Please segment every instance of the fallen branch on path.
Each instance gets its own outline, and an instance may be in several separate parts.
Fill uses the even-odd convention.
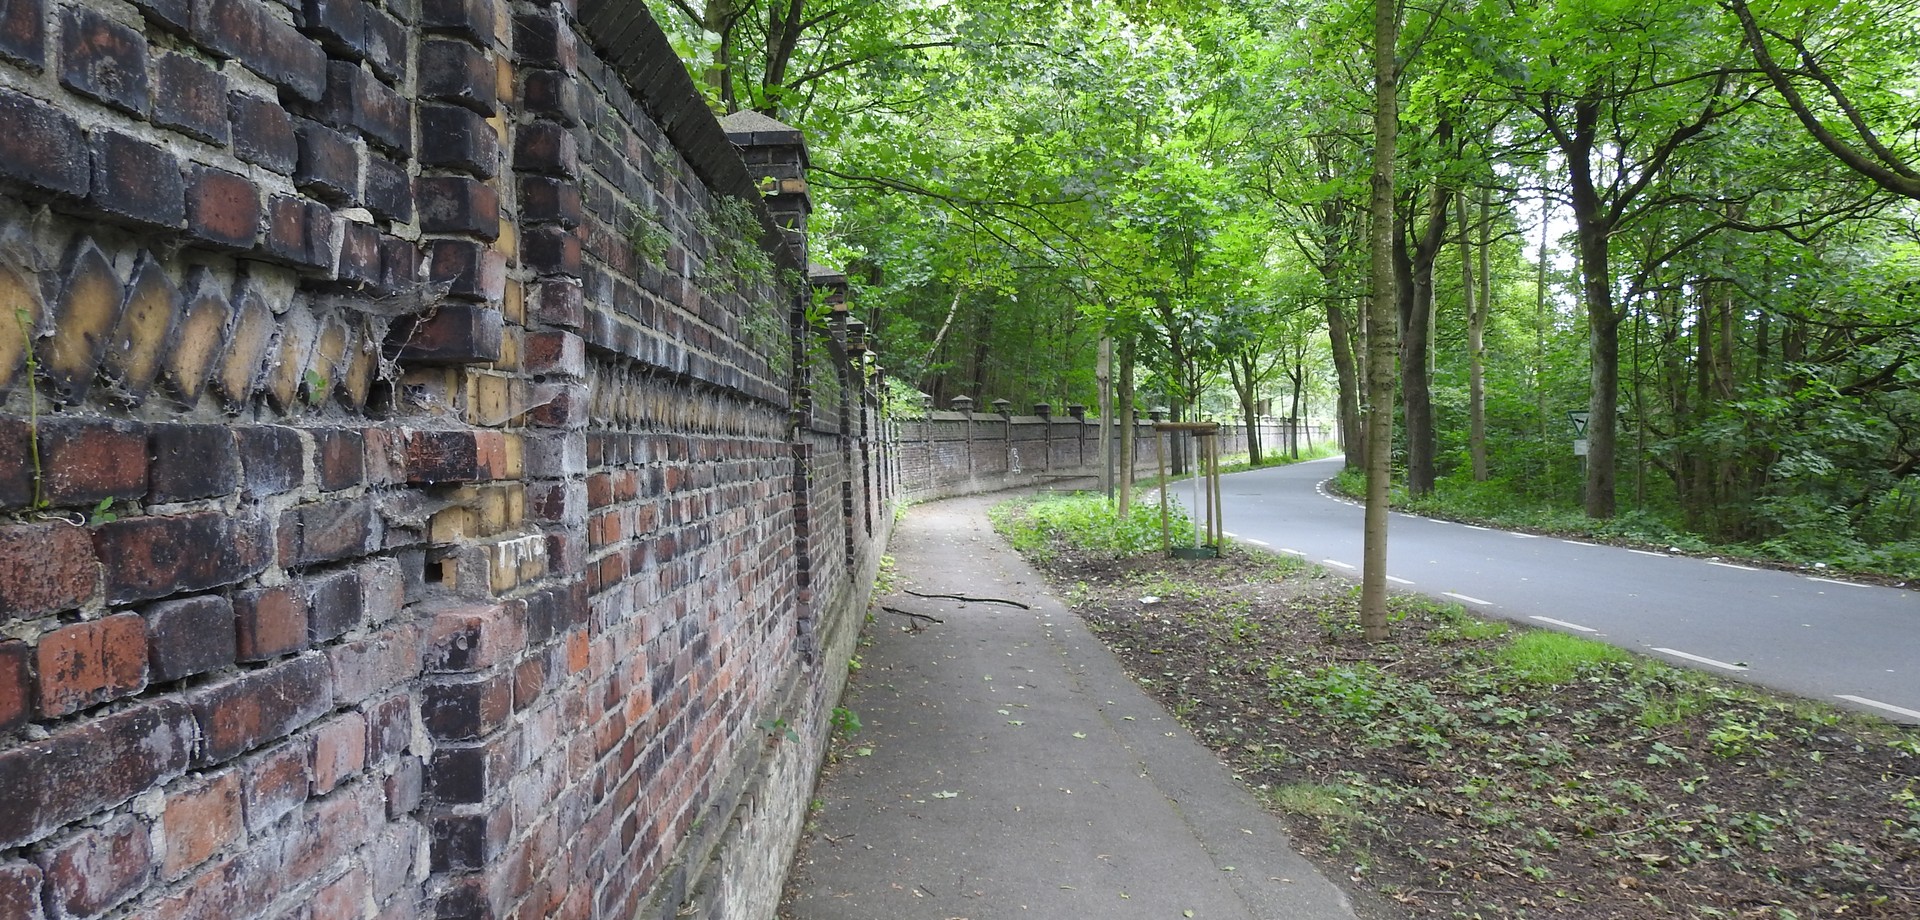
[[[918,597],[933,599],[950,599],[968,602],[993,603],[1008,605],[1022,609],[1031,609],[1028,604],[1012,600],[986,597],[976,597],[957,594],[925,593],[906,589],[905,593]]]
[[[881,605],[880,609],[885,612],[912,618],[916,620],[923,620],[939,624],[945,623],[942,619],[928,615],[904,610],[885,605]]]

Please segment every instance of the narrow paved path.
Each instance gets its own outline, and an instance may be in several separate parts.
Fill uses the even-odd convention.
[[[1395,587],[1460,602],[1479,612],[1588,636],[1672,661],[1906,722],[1920,723],[1920,592],[1640,550],[1632,550],[1394,514],[1390,521],[1388,573]],[[1338,470],[1334,459],[1223,476],[1222,487],[1226,530],[1238,539],[1291,554],[1358,578],[1362,547],[1361,508],[1326,493],[1323,482]]]
[[[1125,675],[1115,658],[990,529],[984,514],[992,498],[969,498],[916,506],[897,531],[891,548],[905,589],[1019,601],[1030,607],[892,595],[885,604],[942,620],[936,623],[880,612],[845,704],[865,723],[840,761],[824,775],[783,912],[791,920],[1002,920],[1015,917],[1180,920],[1338,920],[1355,916],[1341,892],[1298,855],[1275,822],[1217,760]]]

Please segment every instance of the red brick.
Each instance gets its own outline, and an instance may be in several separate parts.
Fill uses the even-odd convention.
[[[491,306],[478,304],[443,303],[432,315],[395,323],[389,340],[398,346],[397,352],[399,360],[412,364],[474,364],[498,360],[503,353],[504,325],[502,313]],[[436,252],[451,243],[456,248],[466,245],[458,241],[435,240]]]
[[[371,895],[371,888],[367,874],[357,866],[324,885],[315,894],[311,907],[314,918],[346,918],[362,916],[362,903]]]
[[[302,100],[313,102],[320,99],[325,87],[326,54],[318,43],[302,35],[292,26],[280,20],[260,0],[200,0],[193,5],[192,34],[198,44],[225,57],[236,58],[250,70],[291,91]]]
[[[101,826],[85,829],[35,856],[46,877],[46,902],[55,918],[91,917],[114,907],[149,884],[154,868],[148,823],[137,818],[124,816]]]
[[[192,781],[168,792],[161,824],[164,847],[161,863],[162,878],[174,880],[243,836],[242,784],[239,772],[227,771],[212,777]]]
[[[258,237],[261,223],[261,208],[257,189],[247,177],[220,169],[193,164],[189,166],[186,190],[187,232],[193,238],[216,246],[242,250],[252,249]]]
[[[295,828],[285,850],[280,875],[281,884],[289,889],[324,874],[363,843],[367,835],[362,833],[343,833],[341,829],[364,829],[381,824],[384,813],[384,797],[376,783],[359,783],[350,785],[323,799],[314,800]]]
[[[425,663],[428,670],[439,672],[471,672],[489,669],[512,660],[526,647],[526,605],[519,603],[493,603],[452,606],[434,611],[428,629]]]
[[[253,834],[259,834],[306,801],[310,791],[310,753],[306,739],[301,739],[300,743],[289,743],[276,746],[249,760],[244,769],[244,811],[246,826]]]
[[[387,804],[387,815],[390,820],[396,820],[418,808],[422,800],[424,771],[419,757],[409,756],[402,759],[392,773],[384,781],[384,792]]]
[[[236,654],[238,660],[251,662],[265,660],[305,649],[309,645],[308,618],[305,594],[292,584],[241,591],[234,598],[236,621]]]
[[[460,176],[423,176],[416,181],[416,197],[421,226],[424,231],[468,234],[492,241],[498,236],[500,224],[499,194],[493,187],[476,179]]]
[[[35,865],[17,860],[0,860],[0,916],[12,920],[41,920],[44,916],[41,903],[41,893],[43,878],[41,870]]]
[[[63,627],[41,637],[36,648],[40,709],[45,717],[56,718],[145,688],[147,673],[147,643],[144,619],[137,614],[125,613]]]
[[[173,155],[161,147],[122,133],[103,129],[95,133],[89,203],[103,213],[137,223],[175,230],[184,219],[184,187],[179,164]]]
[[[272,558],[271,531],[264,520],[229,515],[220,511],[168,516],[130,518],[97,526],[93,534],[96,555],[116,561],[105,574],[107,600],[112,603],[150,599],[176,593],[202,591],[236,582],[263,570]]]
[[[0,10],[0,56],[17,62],[37,71],[43,68],[46,62],[45,41],[46,6],[43,0],[16,0]]]
[[[42,190],[79,198],[85,195],[89,186],[90,151],[84,135],[73,117],[34,99],[6,90],[0,90],[0,124],[8,125],[11,129],[0,133],[0,179],[8,179]]]
[[[542,323],[567,328],[580,328],[585,322],[584,292],[580,285],[569,279],[545,279],[535,286],[534,292],[530,295],[528,305],[531,316]]]
[[[277,854],[270,849],[241,850],[238,854],[217,860],[191,877],[170,896],[152,903],[141,913],[141,920],[251,920],[258,917],[270,898],[285,887],[277,874]]]
[[[330,269],[335,261],[332,212],[327,206],[295,196],[275,195],[270,199],[266,210],[265,231],[262,247],[269,254],[302,267]]]
[[[154,69],[156,81],[153,116],[155,123],[175,129],[223,147],[230,139],[227,80],[224,75],[193,58],[181,54],[163,53],[157,57]]]
[[[367,724],[364,716],[357,712],[348,711],[326,721],[314,730],[311,776],[313,796],[326,795],[346,779],[364,769],[367,758]]]
[[[362,431],[354,429],[317,429],[312,432],[316,447],[316,469],[319,487],[324,491],[340,490],[361,484],[365,475],[365,441]]]
[[[83,418],[42,419],[39,433],[44,497],[55,506],[92,505],[104,499],[138,499],[147,493],[147,448],[145,427],[137,423]]]
[[[410,623],[396,626],[373,638],[340,644],[327,650],[334,677],[336,701],[343,704],[358,703],[409,680],[421,673],[421,653],[418,627]]]
[[[470,482],[479,480],[478,454],[474,433],[469,431],[410,430],[405,433],[406,479],[410,483]]]
[[[279,525],[279,561],[285,567],[299,567],[360,557],[379,550],[385,525],[371,496],[298,506],[283,513]],[[313,615],[317,623],[332,611],[314,610]]]
[[[0,576],[0,618],[26,618],[79,606],[94,594],[100,571],[89,534],[84,528],[61,522],[0,527]]]
[[[332,705],[330,671],[323,656],[310,655],[292,659],[262,670],[250,672],[191,694],[190,701],[203,743],[194,760],[199,765],[222,763],[248,750],[287,735],[323,715]]]
[[[62,16],[60,81],[71,90],[142,117],[147,113],[150,91],[146,68],[146,42],[139,32],[92,10],[82,7],[68,7]]]
[[[150,427],[149,500],[160,503],[179,502],[227,495],[238,489],[240,473],[233,431],[225,425],[158,424]]]
[[[343,233],[338,255],[335,274],[340,284],[348,286],[361,286],[374,284],[380,279],[381,267],[380,233],[377,227],[355,222],[345,222],[342,229]]]
[[[56,732],[50,738],[18,744],[0,753],[0,789],[7,790],[7,808],[0,808],[0,850],[36,841],[59,827],[118,804],[181,773],[188,765],[196,733],[190,710],[176,701],[164,700],[131,708]]]
[[[5,732],[25,723],[34,713],[34,683],[31,666],[33,651],[23,641],[0,641],[0,732]]]

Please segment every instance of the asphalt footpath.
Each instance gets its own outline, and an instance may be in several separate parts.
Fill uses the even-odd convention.
[[[792,920],[994,920],[1011,917],[1284,920],[1337,920],[1356,916],[1344,895],[1300,855],[1275,821],[1215,758],[1125,674],[1116,659],[1048,589],[1045,581],[992,531],[985,510],[1004,495],[933,502],[913,507],[892,538],[899,584],[880,602],[903,613],[876,611],[845,705],[863,723],[822,778],[781,914]],[[910,592],[994,599],[928,598]]]

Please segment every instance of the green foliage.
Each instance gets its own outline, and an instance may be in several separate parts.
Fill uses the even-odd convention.
[[[862,724],[858,714],[853,710],[843,707],[834,707],[831,712],[830,721],[835,732],[843,736],[850,736],[861,731]]]
[[[1567,683],[1601,666],[1631,661],[1631,656],[1617,647],[1560,633],[1527,630],[1497,652],[1497,659],[1513,679],[1523,683],[1548,686]]]
[[[1002,503],[991,509],[990,515],[997,530],[1020,552],[1045,559],[1051,553],[1056,540],[1083,552],[1112,557],[1131,556],[1161,549],[1161,517],[1158,506],[1141,501],[1123,521],[1115,508],[1102,494],[1082,493],[1054,494]],[[1183,530],[1189,534],[1193,526],[1180,509],[1171,508],[1167,520],[1176,538]]]

